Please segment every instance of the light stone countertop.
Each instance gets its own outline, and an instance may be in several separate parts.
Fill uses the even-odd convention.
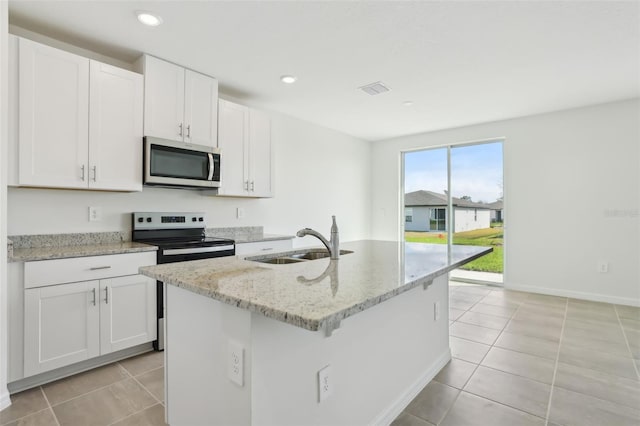
[[[445,245],[364,240],[341,244],[341,249],[354,252],[342,255],[339,260],[321,259],[297,263],[277,265],[254,262],[236,256],[142,267],[140,273],[164,282],[216,300],[312,331],[325,329],[329,334],[346,318],[420,285],[429,285],[433,279],[492,251],[491,247],[465,246],[454,246],[449,256]],[[282,255],[304,252],[310,249],[284,251]],[[275,257],[271,254],[263,257]]]
[[[9,262],[15,262],[33,261],[68,258],[128,253],[151,251],[157,251],[158,247],[151,245],[132,242],[120,242],[118,243],[90,244],[67,246],[49,246],[41,247],[13,248],[13,252],[9,254]]]

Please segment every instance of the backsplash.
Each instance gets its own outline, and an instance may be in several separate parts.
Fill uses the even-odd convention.
[[[59,247],[85,245],[106,244],[120,243],[131,240],[131,232],[92,232],[90,233],[47,234],[33,235],[16,235],[7,237],[12,241],[14,249],[41,247]]]

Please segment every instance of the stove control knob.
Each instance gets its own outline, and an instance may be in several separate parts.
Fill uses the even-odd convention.
[[[192,217],[192,221],[195,222],[197,221],[197,218],[196,217]]]
[[[152,218],[151,217],[147,217],[146,220],[148,222],[152,222]]]
[[[140,223],[142,223],[144,220],[144,218],[142,217],[140,217],[136,220]]]
[[[202,222],[204,221],[203,217],[199,217],[198,219],[201,223]]]

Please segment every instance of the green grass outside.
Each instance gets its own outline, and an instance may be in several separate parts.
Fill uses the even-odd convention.
[[[455,233],[453,239],[453,244],[484,246],[490,246],[494,248],[493,252],[463,266],[460,269],[486,272],[503,273],[503,227],[493,227],[491,228]],[[408,242],[443,244],[447,243],[447,232],[405,232],[405,240]]]

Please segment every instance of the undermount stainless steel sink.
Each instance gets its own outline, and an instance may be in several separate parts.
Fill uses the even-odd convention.
[[[311,249],[309,250],[302,250],[299,252],[290,253],[285,255],[275,255],[272,257],[262,257],[264,256],[250,257],[246,258],[246,260],[263,263],[274,264],[286,264],[297,263],[331,257],[329,251],[324,249]],[[353,253],[353,251],[347,250],[340,250],[340,255],[344,255]]]
[[[306,252],[297,254],[289,255],[293,258],[309,260],[313,260],[330,257],[329,251],[325,250],[311,250]],[[353,251],[347,250],[340,250],[340,255],[344,255],[353,253]]]

